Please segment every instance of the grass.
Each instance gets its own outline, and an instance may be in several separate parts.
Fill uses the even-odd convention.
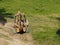
[[[60,21],[55,18],[59,17],[58,13],[57,15],[56,14],[52,14],[52,15],[39,15],[39,16],[36,15],[31,17],[31,19],[33,19],[33,20],[30,20],[30,27],[32,28],[30,29],[33,36],[34,40],[37,40],[37,42],[42,45],[60,45],[59,41],[60,42],[60,36],[59,35],[57,35],[57,32],[60,29],[59,23],[60,23]],[[34,18],[34,19],[33,18]],[[35,21],[36,20],[36,21]]]
[[[60,0],[17,0],[19,1],[14,0],[10,1],[11,0],[4,0],[6,1],[2,0],[1,2],[0,0],[0,6],[1,8],[5,8],[7,12],[12,12],[14,15],[20,7],[21,11],[27,14],[45,14],[56,13],[60,13],[60,5],[59,7],[60,3]]]
[[[0,34],[0,38],[3,38],[7,40],[11,40],[13,39],[8,36],[1,33]]]
[[[0,3],[0,8],[4,8],[6,11],[6,13],[12,13],[12,15],[16,14],[19,8],[20,8],[20,10],[26,14],[28,19],[29,19],[29,23],[32,36],[33,36],[34,40],[36,40],[38,44],[39,43],[41,45],[60,45],[60,36],[55,33],[60,29],[60,0],[11,0],[13,1],[9,0],[1,0]]]

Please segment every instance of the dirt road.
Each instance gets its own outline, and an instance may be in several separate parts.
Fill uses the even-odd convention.
[[[14,23],[8,22],[4,25],[4,26],[0,24],[0,45],[35,45],[31,34],[30,33],[18,34],[14,34],[12,30],[14,30],[12,28],[12,24]]]

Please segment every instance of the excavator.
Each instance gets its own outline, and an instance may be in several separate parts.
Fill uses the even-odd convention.
[[[26,16],[19,11],[18,12],[14,17],[14,24],[13,28],[15,29],[16,33],[23,32],[28,32],[28,19],[27,21]]]

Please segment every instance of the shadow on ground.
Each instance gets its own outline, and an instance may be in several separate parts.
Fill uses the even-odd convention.
[[[58,29],[56,33],[59,37],[60,35],[60,29]]]
[[[1,3],[3,0],[0,0]]]
[[[0,0],[1,1],[3,0]]]
[[[21,31],[16,34],[24,34],[25,33],[22,29]]]
[[[0,23],[3,25],[5,25],[6,21],[7,23],[6,17],[9,18],[13,18],[12,13],[6,13],[6,12],[5,8],[0,8]]]
[[[60,17],[55,18],[60,21]]]

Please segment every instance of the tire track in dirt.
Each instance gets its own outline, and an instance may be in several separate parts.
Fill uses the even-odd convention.
[[[0,33],[2,33],[2,34],[6,35],[14,40],[11,41],[11,40],[7,40],[3,38],[2,39],[4,39],[3,42],[4,43],[4,40],[8,42],[8,45],[36,45],[34,44],[34,41],[31,34],[30,33],[24,33],[24,34],[13,34],[13,32],[12,32],[12,25],[13,23],[9,22],[5,24],[5,26],[0,26],[2,29],[0,29]],[[4,44],[1,44],[4,45]],[[1,38],[0,39],[1,39]]]

